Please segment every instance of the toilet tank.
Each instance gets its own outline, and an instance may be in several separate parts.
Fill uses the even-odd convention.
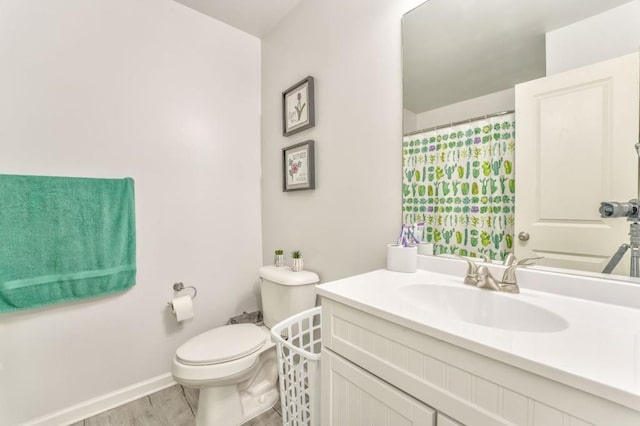
[[[262,267],[259,270],[263,317],[265,325],[270,328],[279,322],[295,314],[314,307],[316,302],[315,286],[319,283],[319,278],[316,273],[309,271],[292,272],[289,267],[278,267],[270,265]]]

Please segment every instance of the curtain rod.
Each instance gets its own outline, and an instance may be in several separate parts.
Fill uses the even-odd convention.
[[[439,125],[415,131],[403,134],[403,136],[409,136],[430,131],[441,129],[471,122],[482,119],[486,119],[498,116],[509,114],[515,112],[515,110],[507,110],[509,111],[504,111],[471,118],[463,120],[442,125]]]

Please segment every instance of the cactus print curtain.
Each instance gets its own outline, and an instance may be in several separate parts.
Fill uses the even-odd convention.
[[[407,136],[403,140],[403,224],[416,226],[423,241],[434,243],[436,254],[457,254],[474,257],[485,255],[493,259],[502,259],[512,251],[515,195],[514,164],[515,138],[515,128],[514,113],[507,114]]]

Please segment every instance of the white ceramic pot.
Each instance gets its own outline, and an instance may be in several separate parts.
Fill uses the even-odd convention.
[[[301,258],[292,258],[291,269],[292,271],[297,272],[302,271],[303,269],[303,259]]]
[[[277,267],[284,267],[285,265],[285,259],[284,254],[280,255],[276,255],[278,254],[274,255],[274,265]]]

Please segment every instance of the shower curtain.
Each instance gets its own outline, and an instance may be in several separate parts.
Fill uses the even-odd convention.
[[[515,190],[514,167],[515,137],[515,113],[509,113],[404,136],[403,141],[403,224],[413,227],[418,237],[424,241],[434,243],[436,254],[457,254],[474,257],[487,256],[492,259],[502,259],[513,249],[513,237]]]

